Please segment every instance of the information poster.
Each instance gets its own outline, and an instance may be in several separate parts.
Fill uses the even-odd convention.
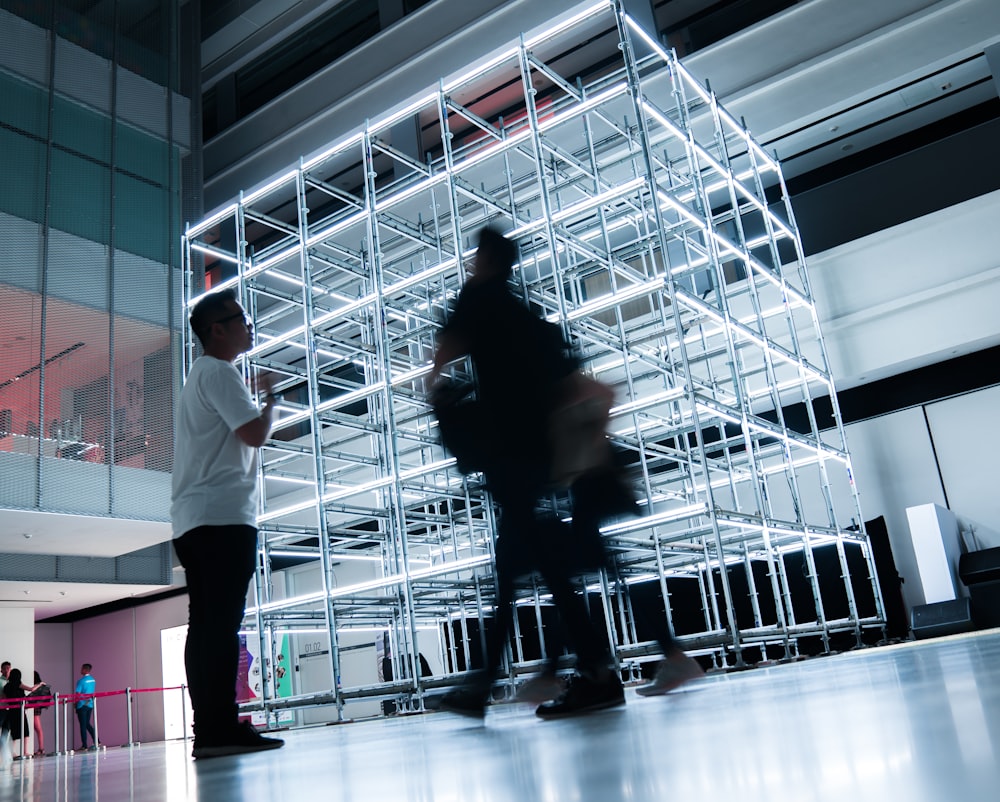
[[[237,690],[238,701],[252,701],[263,697],[265,683],[270,683],[275,698],[286,698],[292,695],[292,675],[288,634],[281,636],[273,667],[269,657],[262,658],[257,653],[259,649],[259,641],[255,636],[248,637],[241,635],[240,678]],[[294,711],[280,710],[277,715],[277,723],[293,723],[295,718]],[[254,713],[252,720],[255,725],[265,725],[263,714]]]

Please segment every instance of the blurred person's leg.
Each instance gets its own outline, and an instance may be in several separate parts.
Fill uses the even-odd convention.
[[[620,468],[612,462],[607,468],[591,472],[579,478],[573,485],[573,526],[576,538],[587,552],[601,551],[603,561],[608,559],[600,531],[601,524],[609,518],[625,514],[635,514],[637,510],[634,497]],[[648,696],[665,694],[705,674],[699,664],[684,653],[673,636],[665,616],[656,611],[646,602],[633,598],[632,610],[637,627],[650,634],[657,642],[664,657],[659,663],[653,681],[637,689],[639,695]]]

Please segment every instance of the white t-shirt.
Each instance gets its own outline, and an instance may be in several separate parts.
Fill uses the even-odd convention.
[[[257,466],[257,450],[245,444],[235,433],[236,429],[260,416],[260,411],[253,401],[243,378],[233,364],[210,356],[201,356],[195,362],[180,395],[175,440],[171,514],[173,534],[176,538],[197,527],[241,524],[255,526],[258,509]]]

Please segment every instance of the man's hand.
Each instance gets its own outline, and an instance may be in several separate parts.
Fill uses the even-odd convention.
[[[252,378],[252,385],[255,395],[266,397],[272,394],[273,386],[273,375],[269,372],[259,372]]]

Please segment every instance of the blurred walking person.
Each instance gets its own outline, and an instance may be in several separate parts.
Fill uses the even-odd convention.
[[[464,285],[452,314],[439,336],[432,377],[438,378],[447,362],[470,355],[478,378],[478,452],[472,455],[500,509],[495,568],[496,592],[494,625],[488,636],[485,669],[459,689],[444,695],[442,708],[479,718],[483,715],[513,622],[514,583],[518,577],[537,571],[548,586],[577,659],[576,672],[561,699],[541,705],[536,712],[544,718],[557,717],[625,704],[623,688],[603,639],[591,623],[584,598],[576,594],[563,552],[567,525],[553,516],[539,517],[536,505],[551,483],[552,464],[550,420],[578,365],[558,327],[541,319],[513,294],[508,283],[517,254],[516,245],[488,227],[481,232],[472,274]],[[446,405],[438,404],[439,416],[447,417]]]

